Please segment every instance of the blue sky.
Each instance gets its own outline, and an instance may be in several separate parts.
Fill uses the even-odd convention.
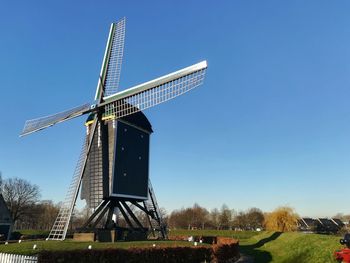
[[[20,1],[2,2],[0,10],[0,73],[2,112],[0,119],[0,169],[4,177],[22,177],[40,186],[43,198],[58,201],[63,199],[77,161],[84,135],[84,118],[76,119],[23,138],[18,137],[25,120],[57,112],[93,100],[110,23],[122,17],[127,17],[126,43],[121,82],[123,89],[206,59],[209,65],[205,84],[187,95],[145,111],[155,131],[152,136],[150,174],[160,205],[169,210],[190,206],[196,202],[210,209],[225,204],[236,210],[258,207],[267,212],[282,204],[294,207],[299,214],[306,216],[331,216],[338,212],[350,213],[345,199],[350,179],[350,16],[350,1],[234,1],[128,1]]]

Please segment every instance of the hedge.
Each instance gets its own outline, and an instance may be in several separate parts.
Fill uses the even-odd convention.
[[[213,246],[213,254],[214,262],[221,263],[230,262],[234,262],[239,259],[240,256],[239,251],[239,247],[238,243],[230,243],[232,244],[214,245]]]
[[[121,262],[136,263],[140,262],[147,263],[180,263],[213,262],[218,263],[233,262],[239,258],[238,242],[226,245],[215,245],[212,247],[169,247],[147,248],[114,249],[96,250],[85,250],[63,251],[41,251],[38,256],[38,263],[60,263],[73,262],[96,263]]]
[[[133,263],[144,262],[146,263],[151,262],[164,263],[168,262],[170,263],[181,262],[185,263],[189,262],[193,263],[198,262],[210,261],[212,254],[211,248],[199,247],[195,248],[185,247],[168,247],[166,248],[143,248],[121,249],[91,250],[59,251],[43,251],[39,254],[38,261],[40,263],[82,262],[87,263],[92,263],[123,262]]]

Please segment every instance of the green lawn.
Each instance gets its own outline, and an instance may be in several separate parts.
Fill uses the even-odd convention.
[[[250,238],[259,234],[259,232],[251,231],[243,231],[223,230],[172,230],[168,232],[169,236],[214,236],[231,237],[237,239],[246,239]]]
[[[233,231],[195,230],[191,231],[185,230],[174,230],[169,233],[170,236],[198,236],[202,235],[211,236],[220,236],[233,237],[240,240],[240,249],[242,253],[253,256],[256,263],[327,263],[336,262],[333,258],[333,252],[342,247],[339,243],[340,236],[310,234],[306,234],[297,232],[293,233],[262,232],[242,231],[244,232]],[[193,246],[193,242],[179,241],[155,241],[133,242],[102,243],[94,242],[77,242],[70,240],[65,241],[33,241],[4,245],[0,245],[0,252],[4,252],[30,255],[35,254],[41,250],[63,250],[86,249],[91,244],[93,249],[114,248],[147,247],[152,247],[154,243],[157,246]],[[37,244],[37,251],[32,249],[34,244]]]
[[[256,262],[263,263],[323,263],[337,262],[333,259],[333,251],[342,247],[339,243],[340,237],[336,236],[313,234],[306,234],[297,232],[293,233],[264,232],[247,239],[240,239],[240,249],[242,253],[253,256]]]
[[[262,232],[242,231],[244,232],[229,231],[201,230],[195,230],[191,231],[185,230],[176,230],[169,233],[171,235],[192,235],[196,236],[201,235],[214,235],[232,237],[236,238],[240,240],[240,249],[242,253],[253,256],[256,263],[327,263],[336,262],[333,258],[333,252],[342,247],[339,243],[340,236],[312,234],[307,234],[298,232],[288,233],[279,233],[266,231]]]
[[[49,235],[50,231],[44,230],[20,230],[17,232],[19,232],[23,235],[33,236],[34,235],[39,235],[48,237],[47,236]]]

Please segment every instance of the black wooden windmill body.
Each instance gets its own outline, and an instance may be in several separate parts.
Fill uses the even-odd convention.
[[[111,26],[95,97],[95,103],[82,105],[63,112],[45,117],[27,121],[23,130],[21,136],[43,129],[63,121],[89,113],[86,123],[86,139],[69,188],[65,199],[50,234],[48,239],[61,240],[65,239],[71,216],[80,190],[81,198],[86,200],[87,206],[94,211],[82,229],[88,231],[94,229],[103,222],[104,228],[118,227],[118,221],[116,217],[118,213],[123,217],[130,230],[144,232],[148,230],[136,217],[131,206],[138,208],[147,215],[149,226],[153,233],[158,232],[160,238],[166,238],[166,227],[162,219],[153,189],[149,179],[149,145],[152,126],[146,117],[141,111],[176,97],[202,84],[207,66],[205,61],[122,91],[117,92],[119,81],[123,54],[125,30],[125,18]]]

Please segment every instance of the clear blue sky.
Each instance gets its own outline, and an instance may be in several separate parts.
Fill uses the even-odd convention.
[[[256,207],[269,211],[280,205],[291,205],[300,214],[306,216],[331,216],[338,212],[350,213],[347,198],[350,175],[350,1],[250,1],[136,1],[115,1],[3,1],[0,10],[0,73],[2,113],[0,119],[0,169],[5,177],[22,177],[40,186],[43,198],[58,201],[63,199],[77,161],[84,135],[84,118],[76,119],[23,138],[18,137],[25,120],[57,112],[93,100],[110,23],[127,16],[126,46],[120,88],[126,88],[207,58],[209,67],[204,85],[184,96],[146,111],[155,131],[152,136],[150,172],[159,204],[169,210],[190,206],[196,202],[210,209],[226,203],[229,207],[238,210]]]

